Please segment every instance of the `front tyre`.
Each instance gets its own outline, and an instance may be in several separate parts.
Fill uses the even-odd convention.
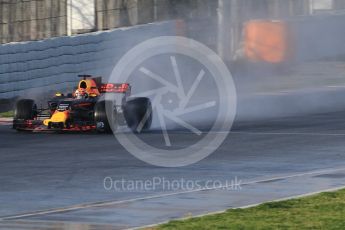
[[[14,113],[13,128],[18,130],[20,123],[29,120],[34,120],[37,115],[37,107],[34,101],[35,100],[27,99],[20,99],[22,100],[18,100],[15,106]]]
[[[96,103],[94,109],[94,118],[96,126],[96,130],[101,133],[112,133],[112,130],[107,117],[106,108],[106,101],[100,101]],[[115,120],[116,116],[116,110],[114,110],[112,116],[115,116],[110,120]],[[116,128],[115,124],[113,128]]]
[[[15,120],[16,119],[31,120],[37,115],[36,107],[37,108],[34,102],[34,100],[28,99],[22,99],[18,101],[17,102],[15,106],[14,115]]]

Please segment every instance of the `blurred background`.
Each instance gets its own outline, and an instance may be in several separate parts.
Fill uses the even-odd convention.
[[[262,116],[259,114],[283,115],[314,111],[342,109],[345,105],[342,92],[345,87],[345,0],[339,0],[112,0],[0,0],[0,77],[0,99],[12,102],[19,97],[37,97],[53,90],[72,90],[77,80],[77,74],[90,74],[107,79],[117,61],[133,46],[152,37],[167,35],[183,36],[197,40],[208,46],[220,55],[233,73],[240,103],[239,114],[243,117]]]
[[[58,0],[0,0],[0,42],[4,43],[24,41],[39,40],[54,37],[67,36],[98,31],[108,30],[116,28],[169,20],[183,19],[189,25],[187,33],[199,40],[206,40],[208,45],[214,48],[218,47],[220,54],[234,56],[241,45],[244,29],[249,37],[256,33],[268,32],[272,25],[254,24],[248,25],[248,21],[256,19],[267,20],[279,20],[286,23],[292,20],[307,21],[309,17],[326,14],[335,16],[345,12],[345,1],[341,0],[220,0],[216,1],[204,0]],[[276,25],[274,32],[283,33],[285,28],[281,25]],[[206,30],[209,36],[207,38],[197,37],[197,34],[204,35]],[[257,29],[264,30],[263,27],[267,27],[265,31],[253,31]]]

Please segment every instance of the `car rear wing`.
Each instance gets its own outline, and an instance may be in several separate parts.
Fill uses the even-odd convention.
[[[109,83],[105,84],[101,84],[100,88],[99,89],[100,93],[127,93],[131,91],[131,87],[129,83],[120,83],[116,84],[112,83]]]

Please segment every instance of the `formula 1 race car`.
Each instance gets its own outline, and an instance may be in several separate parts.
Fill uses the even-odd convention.
[[[103,84],[101,78],[94,78],[89,75],[80,75],[84,79],[80,80],[76,91],[66,96],[60,93],[56,93],[54,97],[48,101],[46,108],[38,108],[34,101],[30,99],[20,99],[16,104],[14,113],[13,128],[19,131],[27,130],[30,131],[43,131],[47,130],[62,131],[85,131],[92,130],[109,133],[115,130],[118,125],[126,125],[133,131],[137,133],[149,130],[152,120],[152,106],[149,98],[139,97],[131,97],[131,87],[129,83],[111,84],[112,83]],[[112,93],[115,99],[109,103],[106,99],[105,94]],[[107,102],[110,106],[110,112],[106,108]]]

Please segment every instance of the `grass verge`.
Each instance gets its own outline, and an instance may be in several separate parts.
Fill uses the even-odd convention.
[[[3,118],[9,118],[14,116],[14,111],[6,111],[8,112],[4,112],[0,113],[0,117]]]
[[[307,197],[277,202],[269,202],[255,207],[243,209],[232,209],[220,214],[211,215],[198,218],[193,218],[181,221],[170,221],[169,223],[158,226],[151,229],[160,229],[164,230],[177,229],[223,229],[273,229],[337,229],[341,230],[345,229],[345,189],[334,192],[326,192]]]

